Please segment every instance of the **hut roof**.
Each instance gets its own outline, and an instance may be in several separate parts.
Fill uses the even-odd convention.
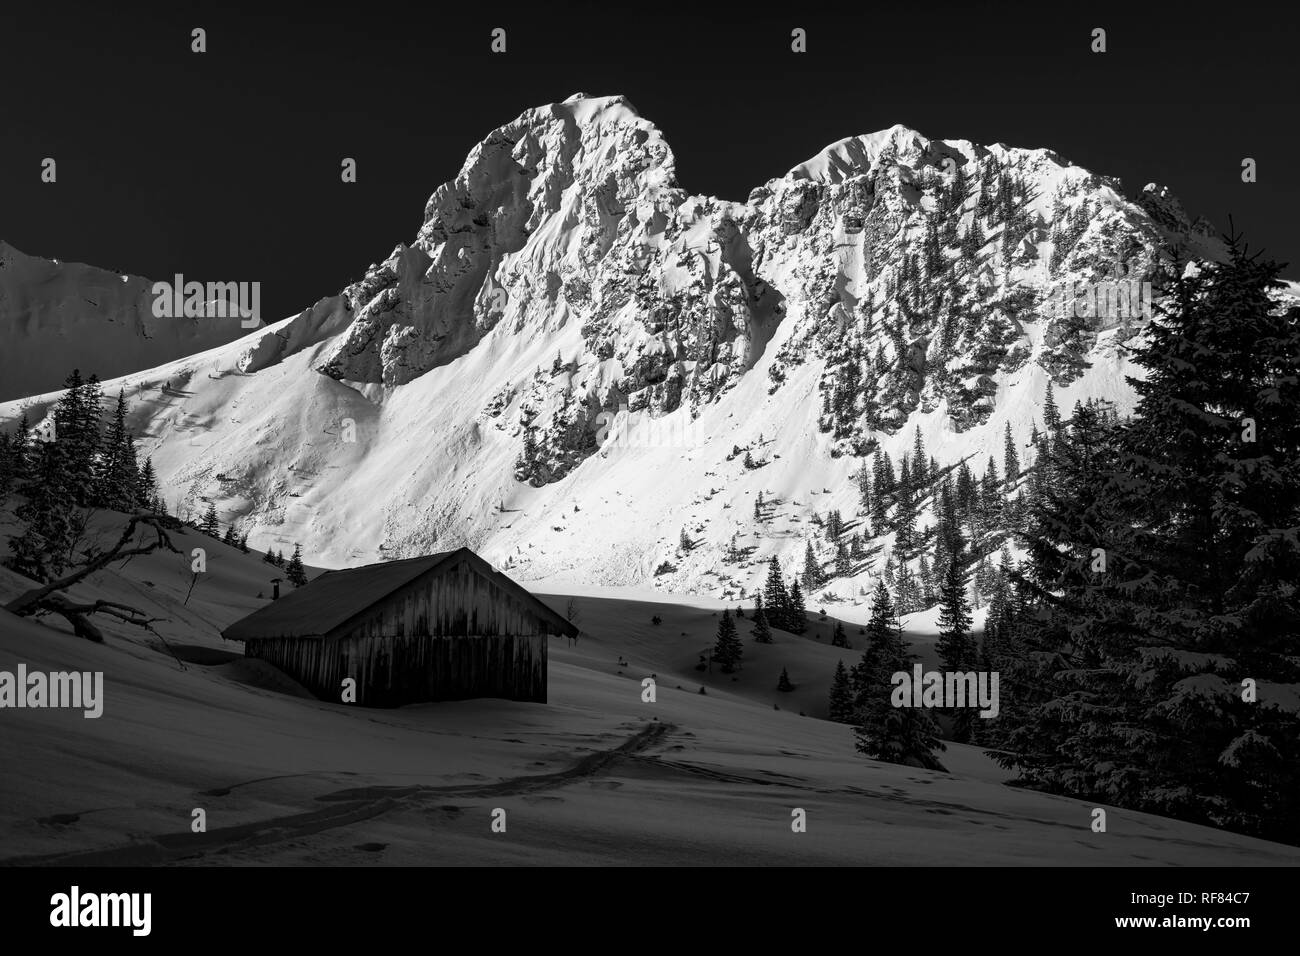
[[[494,568],[468,548],[407,559],[381,562],[350,569],[327,571],[301,587],[232,624],[221,633],[225,639],[236,640],[281,637],[324,637],[415,579],[440,567],[464,561],[502,588],[532,605],[539,616],[551,621],[561,633],[575,636],[578,629],[527,590]]]

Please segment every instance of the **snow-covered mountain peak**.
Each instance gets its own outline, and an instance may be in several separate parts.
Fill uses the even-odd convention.
[[[901,124],[897,124],[885,130],[844,138],[829,145],[814,156],[791,169],[785,176],[789,179],[806,179],[827,183],[839,183],[846,179],[866,173],[877,163],[883,154],[890,153],[901,162],[913,161],[931,150],[931,141],[915,130]]]
[[[671,587],[733,592],[763,573],[754,562],[802,555],[812,511],[856,509],[852,473],[877,446],[899,459],[917,427],[939,462],[1001,454],[1004,427],[1026,440],[1049,379],[1063,408],[1092,395],[1126,407],[1130,394],[1122,345],[1140,316],[1090,315],[1061,307],[1082,287],[1111,279],[1116,261],[1139,284],[1162,269],[1175,233],[1109,178],[1070,164],[1049,150],[931,139],[904,125],[838,141],[738,203],[686,192],[676,181],[673,153],[658,129],[623,98],[579,95],[522,113],[474,145],[456,177],[433,191],[418,233],[336,296],[218,351],[128,378],[143,397],[133,414],[170,500],[210,498],[260,546],[302,543],[315,562],[334,566],[467,544],[529,576],[628,584],[649,581],[663,564]],[[726,566],[738,535],[753,536],[758,493],[775,507],[743,568]],[[844,580],[846,600],[868,582]]]

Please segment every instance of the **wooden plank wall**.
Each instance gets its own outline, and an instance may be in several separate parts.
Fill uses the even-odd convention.
[[[545,703],[547,699],[547,635],[465,635],[445,637],[423,635],[359,638],[333,644],[307,638],[277,638],[246,641],[245,656],[266,660],[289,674],[323,700],[341,701],[343,679],[350,676],[357,681],[357,704],[384,707],[416,702],[492,697]]]
[[[357,703],[373,706],[394,706],[410,702],[490,697],[546,702],[547,636],[558,631],[552,622],[538,614],[532,606],[475,571],[465,562],[419,578],[390,595],[387,600],[326,638],[270,638],[245,641],[245,656],[266,660],[285,671],[322,699],[340,701],[344,677],[357,679]]]
[[[433,634],[449,636],[559,633],[550,621],[538,614],[532,606],[478,573],[464,561],[450,568],[439,568],[436,573],[424,575],[394,592],[378,606],[348,624],[339,635],[330,635],[339,639],[407,634]]]

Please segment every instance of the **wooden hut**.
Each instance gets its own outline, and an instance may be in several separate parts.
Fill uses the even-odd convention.
[[[547,700],[547,638],[552,635],[576,636],[576,627],[467,548],[454,551],[327,572],[226,628],[222,637],[245,642],[245,656],[271,662],[322,699],[340,701],[345,678],[356,680],[356,703],[372,706],[394,706],[414,702],[490,697],[539,702]]]

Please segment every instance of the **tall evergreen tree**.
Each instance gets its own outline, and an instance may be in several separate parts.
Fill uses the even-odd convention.
[[[856,478],[861,513],[869,513],[871,506],[871,472],[865,460],[860,460],[860,464]]]
[[[895,511],[894,524],[895,533],[894,550],[898,553],[900,560],[905,560],[917,546],[915,525],[916,521],[916,507],[910,482],[902,482],[899,487],[896,496],[897,503]]]
[[[967,594],[967,583],[968,577],[962,552],[952,554],[950,558],[940,590],[939,636],[935,648],[944,664],[950,670],[967,670],[974,666],[976,656],[971,631],[972,620],[971,609]]]
[[[72,470],[69,465],[69,446],[57,440],[37,443],[29,481],[20,489],[27,500],[15,512],[22,531],[10,540],[11,555],[8,564],[16,571],[41,582],[46,582],[59,576],[67,565],[75,536],[73,517],[75,504],[71,481]]]
[[[790,596],[786,589],[777,557],[774,555],[770,558],[768,574],[764,589],[764,595],[768,620],[771,626],[784,630],[790,631]]]
[[[124,462],[123,477],[131,510],[146,506],[148,501],[144,496],[141,484],[140,467],[133,434],[128,431],[125,437]]]
[[[803,586],[806,591],[811,592],[815,591],[825,583],[821,567],[812,548],[812,542],[807,541],[804,559],[804,567],[802,575]]]
[[[81,508],[95,505],[98,501],[96,474],[97,462],[101,441],[100,431],[101,395],[97,377],[92,375],[89,380],[83,380],[78,369],[74,369],[65,382],[65,391],[53,410],[54,439],[64,449],[58,457],[66,471],[66,489],[73,505]]]
[[[853,707],[852,692],[848,673],[842,661],[838,661],[833,675],[829,698],[829,718],[833,721],[843,723],[850,723],[853,718]]]
[[[856,536],[847,543],[843,540],[837,541],[834,563],[834,572],[837,577],[849,577],[852,573],[852,548],[856,541]]]
[[[925,554],[922,554],[919,567],[918,580],[922,595],[923,607],[927,608],[932,606],[938,601],[938,588],[932,568]]]
[[[937,736],[937,729],[932,718],[924,708],[894,707],[892,703],[893,674],[901,671],[910,674],[913,656],[908,650],[888,592],[881,581],[873,594],[871,617],[866,628],[866,644],[861,661],[854,667],[851,678],[854,695],[854,713],[856,749],[868,757],[888,762],[944,770],[934,752],[946,749]]]
[[[935,648],[947,671],[969,671],[978,668],[978,645],[973,635],[971,608],[967,596],[967,576],[964,555],[961,548],[955,548],[952,552],[940,592],[939,634]],[[953,739],[959,742],[969,742],[974,728],[972,707],[956,708],[953,714]]]
[[[285,568],[287,580],[296,588],[307,584],[307,579],[302,559],[300,544],[295,544],[294,551]]]
[[[15,431],[11,445],[12,453],[12,480],[14,488],[20,487],[30,478],[33,453],[31,431],[27,416],[25,412],[21,416]]]
[[[1053,381],[1049,378],[1047,382],[1043,408],[1044,423],[1050,434],[1060,427],[1061,420],[1060,413],[1054,398]]]
[[[802,634],[807,630],[807,624],[806,609],[803,594],[797,579],[792,582],[789,594],[788,630],[794,634]]]
[[[1106,413],[1084,407],[1052,449],[1056,482],[1032,513],[1034,613],[1023,629],[1036,654],[1045,700],[1014,701],[1003,759],[1029,785],[1300,843],[1300,716],[1284,707],[1266,705],[1261,674],[1270,686],[1300,683],[1300,480],[1300,378],[1295,373],[1300,337],[1296,311],[1286,312],[1272,300],[1281,268],[1246,253],[1236,237],[1230,237],[1227,260],[1174,274],[1132,359],[1146,374],[1132,383],[1140,398],[1132,421],[1115,427]]]
[[[919,425],[916,425],[914,432],[913,450],[911,459],[912,465],[912,481],[914,489],[919,495],[927,486],[931,477],[927,472],[926,464],[927,460],[924,445]]]
[[[0,431],[0,496],[7,495],[14,483],[14,466],[15,454],[11,439],[7,432]]]
[[[1020,475],[1020,464],[1017,449],[1012,435],[1010,423],[1005,423],[1004,439],[1004,457],[1003,468],[1006,482],[1009,487],[1013,486]]]
[[[755,594],[755,608],[751,621],[751,635],[757,643],[769,644],[773,643],[771,632],[763,605],[763,596],[761,591]]]
[[[158,492],[157,481],[150,456],[146,458],[140,468],[137,486],[144,506],[152,508],[157,506]]]
[[[898,595],[897,602],[897,608],[900,615],[910,614],[923,609],[923,597],[919,581],[906,560],[900,560],[896,578],[896,583]]]
[[[104,437],[96,471],[96,496],[98,503],[105,507],[120,511],[131,511],[135,509],[140,474],[135,469],[128,453],[128,431],[126,423],[126,404],[124,394],[120,389],[108,428]]]
[[[713,655],[713,660],[719,664],[723,673],[729,674],[733,673],[743,654],[743,647],[738,637],[734,621],[731,616],[729,609],[724,608],[718,626]]]
[[[219,524],[214,502],[209,501],[208,506],[199,525],[199,530],[203,533],[212,537],[217,537],[219,530]]]

